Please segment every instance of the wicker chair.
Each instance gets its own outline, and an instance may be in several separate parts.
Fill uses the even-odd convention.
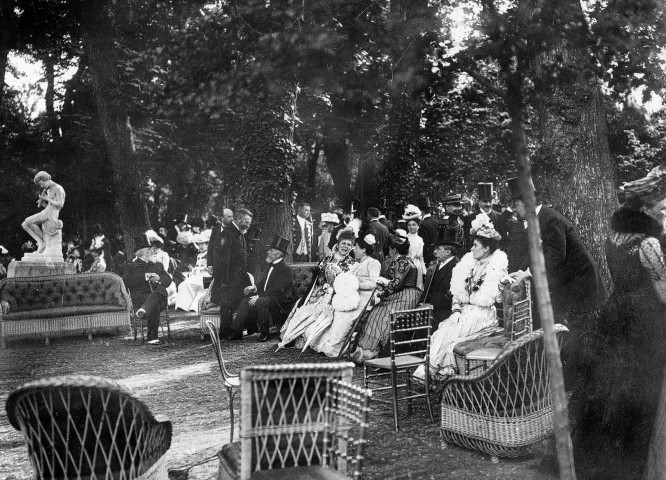
[[[441,406],[441,433],[445,441],[484,452],[494,457],[515,457],[530,454],[538,443],[554,432],[552,400],[550,394],[549,372],[543,341],[543,330],[539,329],[523,336],[500,354],[487,369],[475,375],[451,377],[444,383]],[[562,325],[555,325],[555,331],[559,339],[568,329]]]
[[[144,404],[133,396],[132,392],[114,381],[97,377],[85,376],[65,376],[45,379],[28,383],[10,393],[6,405],[8,419],[12,426],[23,433],[28,446],[28,451],[35,473],[35,478],[48,479],[111,479],[118,480],[167,478],[166,464],[164,455],[171,445],[172,426],[166,417],[154,417]]]
[[[354,364],[342,363],[294,364],[246,367],[241,372],[241,442],[226,445],[219,454],[220,462],[219,479],[281,478],[284,473],[289,478],[320,478],[324,473],[332,475],[335,469],[343,474],[348,466],[342,455],[351,445],[344,444],[344,439],[335,442],[340,453],[331,458],[329,448],[333,448],[330,437],[331,431],[327,416],[327,409],[330,405],[330,388],[327,384],[327,380],[339,380],[347,383],[351,382]],[[272,471],[261,477],[259,471]],[[356,409],[355,414],[361,414],[363,409]],[[348,458],[354,459],[356,454]],[[353,391],[351,385],[348,390]]]
[[[412,399],[425,397],[431,421],[434,423],[434,419],[430,399],[430,388],[428,374],[425,379],[425,393],[418,393],[412,389],[411,380],[411,375],[418,366],[423,365],[427,372],[429,366],[432,314],[432,304],[414,309],[391,312],[390,327],[390,357],[384,357],[368,360],[364,364],[364,387],[370,387],[374,391],[382,391],[391,390],[395,430],[399,431],[398,408],[398,402],[406,399],[408,407],[408,414],[412,414]],[[376,378],[391,377],[391,385],[386,386],[385,382],[379,383]],[[398,376],[401,372],[406,374],[405,383],[398,383]],[[398,397],[398,389],[405,389],[405,395]],[[375,399],[383,403],[392,403],[385,400]],[[379,385],[373,389],[372,385]]]
[[[228,393],[229,398],[230,420],[231,425],[230,430],[230,442],[233,442],[234,432],[234,423],[235,425],[233,402],[235,396],[240,386],[240,379],[238,374],[231,374],[226,368],[225,362],[222,353],[221,345],[217,329],[213,322],[207,319],[206,324],[219,365],[222,382]]]

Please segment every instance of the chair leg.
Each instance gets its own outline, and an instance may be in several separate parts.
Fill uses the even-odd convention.
[[[406,375],[406,385],[408,397],[410,397],[411,397],[412,388],[411,381],[411,374],[409,370],[405,371]],[[409,398],[407,400],[407,413],[408,415],[412,415],[412,400],[413,399]]]
[[[165,311],[166,322],[167,326],[168,338],[171,339],[170,322],[170,320],[168,312],[168,306],[167,309]]]
[[[398,410],[398,402],[397,373],[394,368],[392,368],[391,375],[392,388],[393,400],[393,408],[394,418],[395,432],[399,431]]]
[[[234,409],[233,407],[234,393],[231,388],[227,387],[227,389],[229,397],[230,419],[231,424],[230,429],[230,443],[233,443],[234,433]]]
[[[427,405],[430,417],[432,423],[435,423],[432,408],[430,396],[430,370],[428,365],[426,363],[425,368],[425,392]]]

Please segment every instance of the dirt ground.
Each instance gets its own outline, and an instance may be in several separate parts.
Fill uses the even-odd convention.
[[[54,338],[48,346],[41,340],[7,342],[7,349],[0,351],[0,480],[26,480],[33,477],[23,436],[9,425],[4,407],[9,391],[28,381],[50,376],[76,374],[95,375],[114,379],[133,389],[154,414],[166,414],[174,424],[172,446],[166,455],[169,469],[189,468],[189,480],[215,479],[218,464],[215,454],[229,439],[229,420],[228,397],[220,382],[218,366],[210,342],[200,340],[197,314],[170,311],[172,336],[167,345],[150,346],[135,342],[128,332],[118,335],[99,335],[90,342],[83,336]],[[489,456],[470,450],[442,445],[437,426],[430,423],[425,405],[416,401],[414,414],[408,417],[403,409],[401,416],[401,432],[394,433],[391,406],[372,403],[369,434],[364,471],[364,479],[506,479],[536,479],[553,480],[557,478],[545,459],[552,448],[551,444],[542,445],[541,454],[516,460],[505,460],[493,465]],[[291,349],[275,353],[277,339],[259,344],[253,335],[240,342],[224,342],[223,347],[231,370],[236,371],[249,364],[264,364],[331,361],[325,357],[310,351],[299,356],[299,352]],[[356,368],[355,383],[361,383],[361,370]],[[433,408],[437,422],[438,409]]]

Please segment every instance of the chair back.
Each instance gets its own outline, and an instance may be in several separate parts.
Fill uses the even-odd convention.
[[[525,334],[533,331],[532,303],[531,294],[531,281],[529,276],[524,276],[516,282],[505,287],[504,295],[504,326],[506,331],[510,333],[511,339],[513,341]]]
[[[429,362],[432,316],[433,305],[426,305],[414,309],[395,311],[391,311],[390,330],[390,352],[392,364],[397,357],[409,355],[414,356],[424,357],[427,366]]]
[[[218,362],[223,383],[227,387],[233,387],[229,382],[229,378],[233,376],[227,369],[222,352],[221,345],[217,329],[213,322],[207,319],[206,324],[215,352]],[[235,375],[236,377],[239,375]]]
[[[463,377],[451,377],[444,386],[442,404],[479,414],[497,417],[519,417],[533,414],[551,405],[549,371],[543,339],[543,330],[539,329],[523,336],[497,357],[486,371],[477,376]],[[555,331],[560,341],[563,332],[569,331],[565,326],[556,323]]]
[[[355,479],[360,479],[362,472],[362,465],[364,458],[365,441],[368,423],[369,404],[372,393],[370,390],[335,379],[328,379],[328,411],[326,445],[324,463],[330,466],[339,472]]]
[[[336,379],[351,383],[354,366],[352,362],[332,363],[271,365],[246,367],[241,372],[241,453],[240,480],[249,479],[253,471],[285,468],[299,466],[324,465],[326,456],[327,408],[327,380]]]
[[[28,383],[11,392],[6,403],[7,416],[12,426],[23,433],[27,443],[29,455],[37,478],[48,479],[103,479],[110,478],[121,480],[138,478],[150,470],[170,447],[172,432],[171,422],[156,420],[145,405],[132,395],[131,391],[111,380],[88,376],[65,376],[49,378]]]

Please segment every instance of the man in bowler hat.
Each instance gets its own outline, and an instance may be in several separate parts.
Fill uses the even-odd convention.
[[[244,289],[245,297],[240,303],[236,318],[233,322],[231,340],[240,340],[244,329],[248,330],[249,335],[258,330],[260,335],[257,341],[262,342],[268,341],[271,314],[276,315],[279,311],[279,304],[289,296],[292,285],[292,274],[284,259],[289,247],[289,240],[276,235],[269,246],[265,262],[270,265],[266,274],[256,285],[249,286]]]

